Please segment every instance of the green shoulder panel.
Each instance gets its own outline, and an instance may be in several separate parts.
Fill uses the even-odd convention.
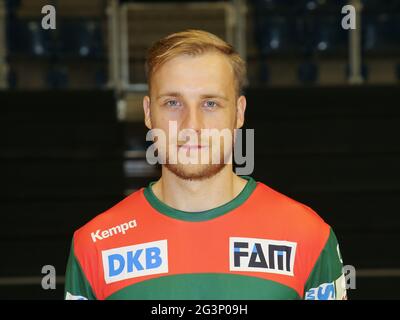
[[[310,274],[305,286],[305,293],[304,298],[307,300],[340,300],[346,298],[345,280],[342,269],[343,269],[343,262],[341,256],[337,239],[332,229],[330,229],[330,235],[313,269]]]
[[[74,241],[72,241],[71,247],[66,270],[65,281],[65,289],[64,296],[66,300],[92,300],[96,299],[92,289],[82,269],[79,262],[76,257],[74,251]]]

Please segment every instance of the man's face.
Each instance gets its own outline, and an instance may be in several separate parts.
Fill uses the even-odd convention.
[[[234,129],[239,128],[243,125],[246,102],[244,95],[236,99],[235,82],[233,70],[227,58],[219,53],[210,52],[197,56],[182,55],[174,58],[165,63],[152,75],[150,97],[146,96],[143,101],[146,126],[150,129],[161,129],[167,135],[167,146],[157,144],[157,148],[161,151],[165,150],[166,157],[164,161],[167,168],[181,178],[186,179],[198,180],[210,177],[217,173],[226,165],[224,159],[228,159],[231,154]],[[217,129],[221,131],[230,132],[230,139],[220,139],[215,131],[214,138],[202,134],[202,129]],[[175,121],[178,133],[191,131],[197,137],[197,142],[189,137],[179,136],[174,132],[169,132],[170,121]],[[190,163],[183,164],[180,160],[179,153],[186,155],[187,159],[191,159]],[[171,159],[178,159],[176,164],[171,164]],[[219,159],[218,163],[212,163],[212,159]]]

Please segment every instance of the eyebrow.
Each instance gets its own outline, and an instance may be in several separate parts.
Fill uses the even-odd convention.
[[[203,94],[199,97],[203,99],[206,98],[217,98],[228,101],[230,100],[226,97],[222,95],[216,94]],[[156,97],[157,100],[163,97],[171,96],[178,97],[182,98],[183,96],[181,93],[177,92],[169,92],[161,94]]]

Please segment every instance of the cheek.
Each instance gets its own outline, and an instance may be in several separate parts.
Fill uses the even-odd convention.
[[[177,120],[169,113],[164,111],[159,107],[158,106],[156,110],[152,115],[152,122],[154,126],[155,127],[163,130],[167,130],[169,125],[169,121]]]
[[[154,128],[156,128],[160,130],[164,133],[166,140],[166,144],[168,145],[172,143],[172,144],[176,144],[177,134],[179,126],[179,122],[176,121],[176,119],[168,117],[168,116],[158,114],[154,122]]]
[[[206,119],[206,127],[209,128],[223,129],[226,128],[233,128],[235,127],[235,123],[236,115],[230,110],[221,110],[221,112],[216,112],[207,116]]]
[[[176,111],[167,111],[160,108],[159,112],[157,114],[157,122],[162,126],[168,127],[169,120],[170,121],[175,121],[179,122],[180,116],[180,112]]]

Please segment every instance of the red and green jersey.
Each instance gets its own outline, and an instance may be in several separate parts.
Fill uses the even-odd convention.
[[[196,213],[177,210],[160,201],[152,191],[152,184],[133,193],[110,209],[95,218],[74,233],[66,275],[65,299],[272,299],[341,299],[346,297],[345,282],[342,272],[342,263],[336,238],[331,228],[310,208],[287,197],[250,177],[245,177],[248,181],[241,193],[228,203],[213,209]]]

